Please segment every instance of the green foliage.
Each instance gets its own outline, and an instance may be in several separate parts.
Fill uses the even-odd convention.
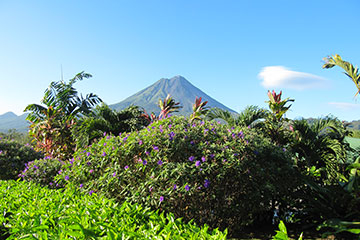
[[[158,121],[143,130],[116,137],[106,136],[90,146],[75,153],[74,162],[64,165],[63,172],[57,178],[60,184],[72,182],[78,185],[83,184],[83,191],[87,192],[92,191],[104,193],[107,197],[114,198],[121,202],[125,200],[134,203],[140,203],[153,208],[172,212],[177,216],[189,220],[193,219],[200,224],[206,223],[213,227],[228,228],[233,232],[245,226],[263,221],[271,222],[274,207],[280,206],[286,208],[287,198],[297,186],[297,176],[290,161],[291,156],[281,148],[272,144],[267,138],[248,128],[235,128],[229,129],[225,126],[209,122],[201,122],[190,125],[186,119],[179,117],[174,117]]]
[[[127,132],[136,131],[141,129],[148,125],[150,122],[145,116],[143,110],[136,106],[131,106],[121,111],[112,110],[108,105],[104,104],[100,106],[97,106],[93,113],[89,116],[85,117],[79,121],[73,132],[73,138],[76,139],[77,147],[84,147],[90,144],[94,139],[103,137],[103,133],[108,133],[116,136],[120,133]]]
[[[50,188],[57,188],[61,187],[56,182],[54,178],[58,173],[61,173],[61,168],[64,163],[63,161],[46,157],[46,158],[34,160],[29,162],[25,164],[25,169],[21,172],[19,176],[24,180],[31,181],[39,184],[43,186],[47,186]]]
[[[94,193],[90,194],[84,194],[79,192],[78,188],[71,186],[61,191],[42,188],[35,184],[31,183],[8,181],[10,182],[0,181],[0,208],[3,212],[0,216],[0,230],[7,239],[112,239],[226,239],[226,232],[221,232],[216,229],[210,232],[207,226],[199,227],[192,223],[185,223],[180,219],[175,218],[173,214],[160,214],[138,205],[132,205],[125,202],[121,205]]]
[[[158,119],[168,118],[166,117],[168,117],[170,113],[174,112],[178,112],[178,109],[182,107],[178,105],[181,103],[177,102],[177,104],[174,99],[168,94],[166,98],[163,100],[159,99],[159,100],[158,104],[161,110]]]
[[[203,102],[201,102],[202,100],[201,96],[200,98],[196,98],[195,103],[193,105],[193,112],[190,116],[190,121],[193,122],[197,120],[201,120],[202,119],[201,117],[206,115],[206,114],[208,111],[208,107],[206,107],[207,101]]]
[[[308,174],[312,174],[316,169],[317,175],[313,174],[313,176],[323,183],[337,183],[344,172],[342,168],[347,158],[347,151],[349,147],[345,140],[345,136],[349,133],[338,119],[330,117],[326,117],[314,120],[312,124],[310,124],[305,120],[296,120],[292,122],[292,126],[294,137],[290,143],[292,150],[297,153],[297,157],[296,164],[303,173]]]
[[[42,153],[37,152],[28,144],[24,145],[12,140],[2,139],[0,137],[0,179],[6,180],[7,179],[17,179],[18,175],[25,166],[27,162],[43,157]]]
[[[341,68],[345,71],[345,75],[347,75],[354,83],[357,89],[357,91],[355,95],[355,97],[359,94],[360,90],[360,76],[358,67],[357,67],[346,61],[342,60],[342,59],[339,55],[335,54],[334,56],[330,56],[326,58],[324,58],[325,63],[323,66],[323,68],[327,69],[336,66],[342,67]]]
[[[26,119],[32,122],[30,129],[30,135],[35,138],[37,145],[37,149],[42,150],[48,157],[66,159],[71,157],[75,147],[74,140],[71,135],[71,131],[75,124],[75,119],[81,114],[90,114],[92,107],[102,101],[96,94],[88,93],[84,99],[82,95],[79,96],[77,90],[72,86],[78,81],[92,77],[91,75],[83,72],[79,73],[66,84],[64,81],[52,82],[46,91],[41,103],[45,105],[31,104],[26,107],[24,111],[31,111]]]
[[[280,120],[283,116],[289,109],[291,106],[292,105],[286,106],[285,105],[290,102],[294,102],[294,99],[287,98],[283,100],[281,100],[282,91],[278,94],[277,95],[273,89],[272,94],[269,90],[268,93],[269,101],[266,102],[268,103],[270,109],[277,120]]]
[[[275,240],[290,240],[290,238],[288,236],[287,230],[285,225],[282,220],[281,222],[280,220],[279,226],[278,224],[279,230],[276,231],[277,234],[271,239]],[[298,240],[302,240],[303,239],[303,235],[302,232],[300,236],[299,236]]]
[[[29,144],[29,146],[32,142],[32,138],[26,133],[24,133],[16,131],[16,129],[10,129],[6,132],[0,132],[0,139],[13,140],[21,144],[26,145],[24,144]]]
[[[211,109],[207,115],[207,118],[211,120],[216,119],[221,119],[225,121],[231,126],[235,126],[235,125],[239,126],[248,127],[248,126],[253,127],[262,127],[259,123],[267,117],[269,113],[267,110],[258,107],[253,105],[249,105],[239,114],[238,115],[231,113],[228,111],[216,108]]]

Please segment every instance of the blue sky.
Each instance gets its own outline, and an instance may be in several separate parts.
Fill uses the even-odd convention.
[[[266,106],[267,90],[283,90],[283,96],[296,99],[287,117],[320,117],[331,114],[343,120],[360,120],[360,103],[354,97],[357,88],[342,72],[340,68],[322,70],[322,59],[329,55],[339,54],[343,59],[360,66],[360,43],[359,18],[360,0],[339,1],[323,0],[285,1],[238,1],[164,0],[72,1],[20,1],[1,0],[0,5],[0,114],[10,111],[20,114],[27,104],[40,102],[44,91],[51,81],[61,80],[61,65],[65,81],[82,71],[93,74],[93,78],[78,83],[74,86],[84,94],[92,92],[97,94],[108,104],[116,103],[150,85],[161,78],[169,78],[181,74],[193,84],[217,100],[238,112],[248,105]]]

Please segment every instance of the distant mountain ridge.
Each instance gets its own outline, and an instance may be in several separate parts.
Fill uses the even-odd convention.
[[[193,85],[187,80],[183,77],[178,75],[172,78],[163,78],[146,88],[140,91],[120,102],[115,104],[110,105],[110,107],[116,110],[121,110],[131,105],[136,105],[144,108],[149,114],[152,112],[158,113],[160,110],[158,104],[159,99],[164,99],[169,93],[176,102],[179,102],[182,107],[179,111],[178,115],[184,115],[186,116],[192,113],[192,107],[195,102],[196,97],[201,97],[203,101],[208,101],[207,106],[220,108],[231,112],[235,112],[235,111],[227,107],[209,96],[198,88]]]
[[[0,132],[6,132],[11,129],[15,129],[19,132],[26,132],[28,131],[28,127],[30,124],[26,119],[26,117],[29,115],[26,113],[19,116],[18,116],[12,112],[8,112],[1,115],[0,116]]]

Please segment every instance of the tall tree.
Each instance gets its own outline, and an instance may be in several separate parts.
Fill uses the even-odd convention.
[[[74,140],[71,136],[71,130],[76,123],[76,118],[90,113],[93,106],[103,101],[98,96],[92,93],[88,94],[84,98],[81,94],[79,95],[77,91],[73,86],[76,82],[92,77],[89,73],[80,72],[67,83],[63,81],[51,82],[49,86],[45,91],[44,97],[41,101],[42,105],[36,104],[31,104],[26,107],[24,111],[30,111],[30,112],[27,118],[32,124],[30,126],[30,134],[34,137],[37,142],[37,149],[44,151],[46,156],[64,159],[71,157],[74,150]]]

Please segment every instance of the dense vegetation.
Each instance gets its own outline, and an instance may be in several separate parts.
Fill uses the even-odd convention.
[[[207,225],[201,228],[192,223],[184,223],[181,219],[177,219],[171,214],[160,214],[137,204],[129,204],[125,202],[120,205],[114,201],[107,199],[95,194],[82,194],[75,188],[70,186],[62,191],[56,191],[40,187],[34,183],[28,182],[0,181],[0,206],[2,210],[0,217],[1,226],[0,229],[0,235],[9,239],[225,239],[226,234],[217,230],[209,231]]]
[[[27,182],[2,182],[4,199],[0,206],[6,211],[1,219],[4,233],[15,237],[36,234],[39,238],[58,237],[62,234],[73,234],[74,238],[83,239],[87,236],[114,239],[115,234],[122,234],[123,238],[158,238],[162,239],[185,238],[225,238],[226,234],[218,231],[208,232],[208,228],[229,232],[230,237],[238,237],[247,229],[256,229],[281,223],[275,239],[287,239],[285,224],[302,231],[310,229],[324,235],[333,234],[340,238],[356,238],[360,231],[360,151],[351,147],[346,137],[351,135],[344,123],[331,116],[310,121],[286,119],[286,114],[295,100],[290,98],[282,99],[282,93],[268,92],[269,109],[262,109],[251,105],[238,115],[219,109],[209,109],[200,97],[195,100],[192,114],[188,117],[170,116],[182,107],[171,96],[159,101],[160,113],[148,115],[142,108],[132,107],[117,112],[104,105],[93,107],[102,100],[92,93],[85,98],[78,96],[72,84],[91,75],[80,73],[68,83],[54,81],[42,101],[44,105],[29,105],[26,109],[32,111],[31,137],[35,138],[36,148],[44,153],[44,157],[30,157],[37,153],[22,155],[21,145],[13,147],[20,157],[17,164],[26,164],[21,172],[15,172]],[[360,90],[358,83],[359,75],[356,68],[336,55],[325,63],[324,68],[336,66],[342,67]],[[26,204],[27,198],[39,201],[35,214],[24,216],[24,221],[18,219],[29,210],[19,210],[19,204]],[[41,195],[57,203],[64,212],[43,212],[55,207],[47,201],[41,199]],[[9,151],[0,148],[5,163],[14,164]],[[135,227],[121,224],[122,218],[137,223]],[[144,219],[153,219],[152,230]],[[105,216],[110,219],[116,215],[121,219],[105,221]],[[88,209],[92,206],[104,205],[101,209]],[[4,170],[1,177],[5,180],[8,172]],[[188,222],[206,226],[199,228]],[[16,202],[7,207],[8,201]],[[79,213],[73,216],[67,215],[74,212]],[[69,233],[61,233],[68,228]]]

